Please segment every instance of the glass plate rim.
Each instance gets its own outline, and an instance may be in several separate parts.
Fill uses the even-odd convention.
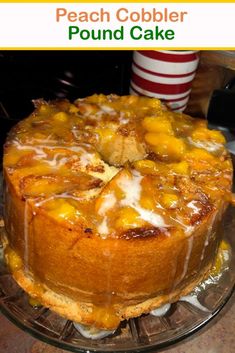
[[[131,352],[136,353],[153,352],[157,349],[163,349],[178,343],[196,333],[209,324],[221,311],[229,301],[235,291],[235,284],[231,287],[226,296],[222,301],[209,316],[205,318],[205,320],[183,333],[182,332],[177,336],[159,344],[155,343],[152,347],[145,346],[147,345],[142,345],[138,348],[134,349],[123,349],[113,350],[102,348],[91,348],[71,347],[69,343],[60,341],[58,338],[54,338],[47,336],[43,333],[37,330],[32,327],[27,326],[12,315],[0,302],[0,312],[8,319],[19,328],[25,332],[28,333],[35,338],[59,348],[65,350],[72,352],[83,353],[100,353],[105,352],[120,353]]]

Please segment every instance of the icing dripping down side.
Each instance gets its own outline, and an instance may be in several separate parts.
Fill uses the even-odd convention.
[[[109,210],[116,204],[117,200],[113,192],[112,193],[106,194],[100,208],[99,209],[98,214],[101,216],[103,216],[103,218],[102,222],[98,225],[97,229],[100,234],[102,238],[106,238],[106,236],[109,232],[109,228],[107,223],[107,219],[106,212]]]
[[[188,268],[189,262],[191,255],[193,247],[193,240],[194,242],[193,236],[192,236],[187,239],[188,243],[188,247],[187,252],[185,259],[184,267],[182,275],[180,279],[180,282],[184,278],[187,272]]]
[[[183,270],[181,275],[180,276],[175,282],[174,287],[176,287],[185,277],[187,273],[190,259],[193,247],[193,240],[194,242],[193,236],[191,236],[187,238],[187,250],[184,262]]]
[[[24,248],[24,256],[25,270],[28,271],[29,253],[28,232],[29,234],[28,229],[29,225],[28,218],[28,201],[26,198],[24,208],[24,243],[25,241]]]
[[[97,339],[101,339],[106,337],[114,333],[116,331],[100,330],[94,327],[91,327],[87,326],[77,323],[74,322],[73,324],[78,331],[83,337],[94,340]]]
[[[105,216],[102,221],[98,226],[97,229],[103,239],[107,238],[106,237],[109,233],[109,228],[107,222],[107,216]]]
[[[204,244],[202,253],[201,254],[200,260],[202,261],[204,258],[205,253],[206,249],[209,244],[210,237],[212,234],[213,226],[215,219],[217,216],[218,212],[215,212],[211,219],[211,221],[210,221],[206,235]]]
[[[154,316],[159,317],[164,316],[169,310],[171,306],[171,304],[169,303],[166,304],[158,308],[151,311],[150,314]]]

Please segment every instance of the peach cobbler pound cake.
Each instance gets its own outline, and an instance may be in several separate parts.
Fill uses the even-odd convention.
[[[232,167],[228,153],[224,147],[225,139],[219,131],[208,129],[205,121],[167,110],[160,100],[136,96],[94,95],[87,98],[77,100],[72,104],[67,101],[46,102],[41,100],[35,102],[36,110],[26,119],[22,121],[10,132],[5,147],[4,157],[6,238],[4,242],[6,260],[15,279],[32,297],[37,299],[44,305],[74,321],[102,329],[115,329],[121,320],[146,313],[166,303],[175,301],[192,290],[209,272],[215,259],[221,236],[219,228],[223,214],[231,197]]]

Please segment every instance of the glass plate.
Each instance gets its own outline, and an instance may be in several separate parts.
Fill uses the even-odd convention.
[[[74,352],[143,352],[154,351],[160,348],[164,348],[179,341],[197,331],[212,319],[222,308],[230,297],[234,288],[235,278],[235,240],[233,236],[235,229],[235,209],[229,208],[225,218],[224,237],[229,243],[231,247],[230,255],[222,274],[215,279],[210,278],[196,288],[192,294],[190,302],[186,301],[179,301],[171,305],[170,309],[164,316],[158,317],[151,315],[142,315],[141,317],[122,322],[117,331],[111,336],[101,339],[93,340],[83,337],[76,329],[72,322],[63,318],[57,314],[44,307],[34,308],[29,304],[28,296],[16,283],[4,265],[2,248],[0,243],[0,309],[4,315],[19,327],[33,335],[35,337],[58,347]],[[4,232],[3,224],[0,223],[0,231]]]

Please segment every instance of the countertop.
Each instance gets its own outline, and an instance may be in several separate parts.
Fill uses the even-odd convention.
[[[165,350],[161,351],[167,353],[235,353],[235,292],[229,301],[218,315],[206,326],[195,334],[185,340],[182,341],[176,345],[172,346]],[[66,351],[60,349],[46,344],[32,337],[15,326],[2,315],[0,313],[0,353],[66,353]]]

